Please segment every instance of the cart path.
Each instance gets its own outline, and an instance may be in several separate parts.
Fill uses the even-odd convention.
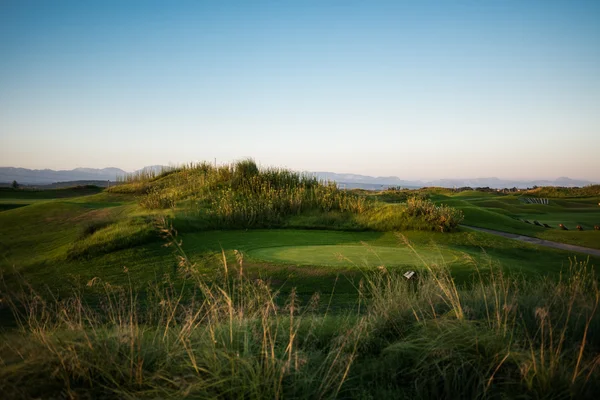
[[[596,249],[562,243],[526,236],[477,227],[462,225],[463,226],[470,229],[487,233],[504,237],[529,243],[568,251],[572,251],[592,255],[600,258],[600,250]]]

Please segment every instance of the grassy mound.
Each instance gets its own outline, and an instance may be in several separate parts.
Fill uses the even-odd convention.
[[[157,231],[152,224],[152,221],[146,218],[129,218],[118,221],[113,221],[101,220],[87,224],[84,228],[80,236],[72,244],[68,251],[67,256],[70,259],[76,259],[89,258],[146,243],[159,237]]]
[[[324,228],[377,230],[381,231],[399,229],[450,231],[456,229],[462,218],[461,213],[445,206],[438,206],[425,199],[409,199],[398,207],[382,203],[360,193],[340,190],[335,185],[320,182],[313,176],[305,175],[284,169],[260,168],[251,160],[243,160],[230,165],[216,167],[206,163],[185,166],[167,171],[159,175],[137,175],[130,177],[129,182],[109,189],[113,193],[133,193],[139,195],[140,204],[148,210],[171,209],[177,212],[175,225],[184,230],[231,229],[269,227],[295,227],[308,226]],[[304,222],[302,216],[309,220]]]

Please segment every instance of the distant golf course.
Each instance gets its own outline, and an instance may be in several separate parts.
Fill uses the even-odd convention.
[[[465,215],[464,224],[560,242],[599,249],[600,243],[595,226],[599,226],[600,214],[599,196],[579,197],[568,197],[550,198],[548,205],[524,203],[520,198],[530,196],[526,194],[506,195],[500,195],[492,193],[462,192],[453,196],[439,195],[433,197],[436,202],[442,202],[462,210]],[[550,228],[535,225],[532,221],[537,221],[541,224],[547,224]],[[564,225],[569,230],[561,230],[559,224]],[[581,226],[584,231],[577,231],[577,226]]]

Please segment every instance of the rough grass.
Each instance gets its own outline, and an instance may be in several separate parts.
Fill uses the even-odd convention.
[[[185,166],[156,175],[132,177],[131,183],[110,188],[111,193],[136,193],[140,196],[139,203],[148,210],[175,209],[183,221],[175,223],[181,229],[203,230],[218,229],[237,229],[285,227],[302,227],[385,231],[397,229],[452,231],[456,229],[462,218],[461,213],[447,206],[437,205],[422,198],[408,199],[398,207],[391,207],[359,192],[339,190],[335,184],[320,182],[313,176],[305,175],[284,169],[260,168],[251,160],[243,160],[232,164],[216,167],[206,163]]]
[[[3,333],[0,348],[0,390],[5,398],[223,398],[395,398],[420,399],[443,398],[594,398],[600,387],[599,357],[600,345],[599,289],[596,276],[586,263],[572,263],[560,280],[523,281],[495,272],[464,287],[456,284],[445,268],[424,262],[418,281],[409,281],[385,267],[365,274],[355,288],[358,293],[356,311],[344,313],[317,312],[319,302],[328,303],[327,295],[316,295],[302,304],[293,290],[284,302],[275,301],[279,295],[267,282],[248,278],[241,255],[232,265],[223,255],[219,276],[205,281],[169,229],[165,230],[179,257],[178,274],[186,279],[187,292],[167,281],[153,287],[143,303],[128,283],[118,288],[93,278],[86,287],[98,287],[104,292],[98,306],[87,305],[80,294],[50,301],[26,288],[2,295],[19,320],[17,329]]]

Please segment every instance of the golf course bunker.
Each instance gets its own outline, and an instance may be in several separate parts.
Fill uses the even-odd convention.
[[[382,265],[389,266],[414,265],[418,267],[423,265],[421,259],[428,263],[452,263],[458,259],[458,253],[447,249],[439,248],[417,248],[417,254],[411,249],[403,247],[394,247],[351,245],[314,245],[312,246],[287,246],[260,248],[249,251],[250,256],[257,259],[281,263],[300,265],[331,266],[346,266],[373,267]]]

